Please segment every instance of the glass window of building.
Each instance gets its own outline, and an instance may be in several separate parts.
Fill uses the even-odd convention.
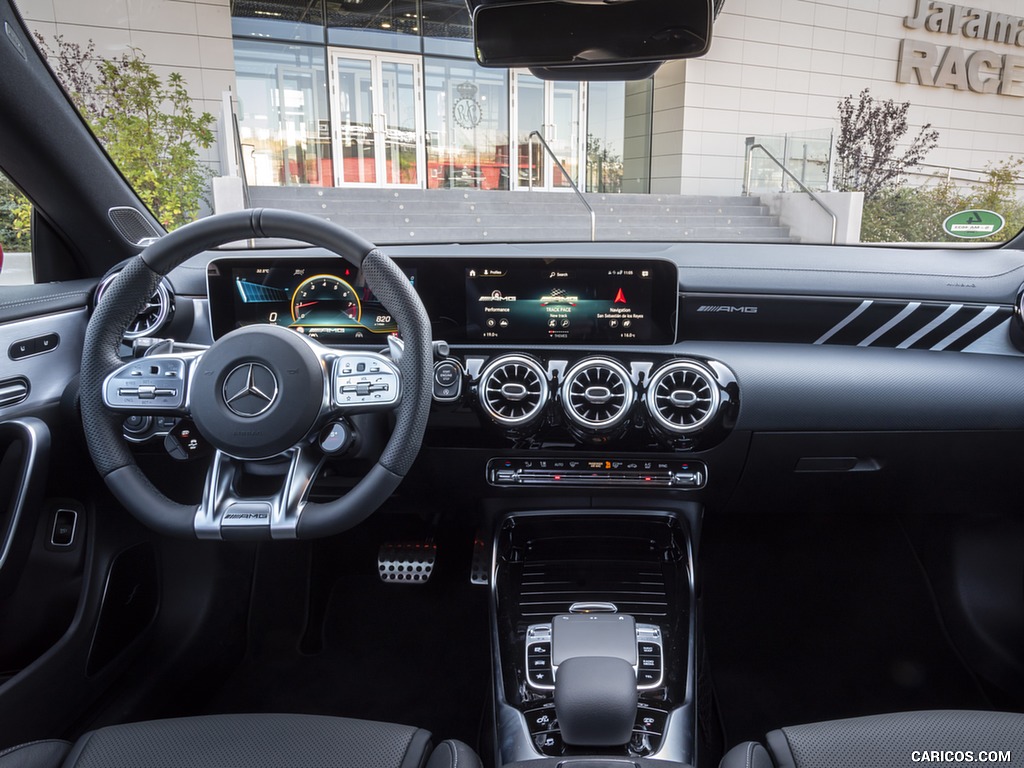
[[[587,158],[586,189],[591,192],[608,193],[648,193],[650,188],[650,144],[651,130],[650,119],[653,95],[653,84],[651,80],[632,82],[594,82],[589,84],[586,148]]]
[[[324,20],[321,0],[231,0],[232,30],[234,35],[240,37],[272,38],[281,40],[322,41]]]
[[[334,175],[331,147],[331,130],[328,107],[324,48],[315,46],[235,40],[234,44],[238,105],[239,131],[246,177],[251,186],[282,186],[297,185],[332,186]]]
[[[425,66],[425,102],[427,141],[427,188],[470,187],[485,189],[509,189],[509,112],[508,75],[505,70],[482,69],[470,61],[427,59]]]
[[[419,52],[421,32],[420,12],[417,0],[327,0],[326,5],[326,17],[328,29],[328,40],[331,44],[357,46],[382,50],[411,51]]]

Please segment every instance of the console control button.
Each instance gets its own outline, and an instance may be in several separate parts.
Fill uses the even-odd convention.
[[[458,400],[462,394],[462,369],[460,364],[451,358],[436,363],[434,367],[433,388],[433,398],[440,402],[450,402]]]
[[[547,670],[530,670],[528,673],[528,678],[531,684],[537,687],[552,687],[554,683],[554,679],[553,672],[549,669]]]
[[[524,714],[529,729],[532,734],[556,730],[558,730],[558,723],[555,710],[552,704],[544,707],[532,710],[528,710]]]
[[[657,686],[661,678],[661,674],[660,670],[656,671],[652,670],[644,670],[640,669],[637,674],[637,678],[638,686],[643,687],[652,687]]]
[[[641,670],[656,671],[660,671],[661,665],[661,660],[660,656],[641,656],[639,660],[638,667]]]
[[[550,756],[560,756],[564,750],[564,743],[559,732],[554,731],[540,733],[534,736],[534,743],[540,753]]]
[[[650,642],[640,642],[638,645],[638,651],[641,656],[656,655],[660,655],[660,646]]]
[[[529,659],[528,667],[531,671],[541,669],[550,669],[551,665],[550,657],[538,656],[534,656]]]
[[[533,643],[528,646],[527,654],[531,656],[537,656],[537,655],[550,657],[551,651],[551,647],[550,643]]]

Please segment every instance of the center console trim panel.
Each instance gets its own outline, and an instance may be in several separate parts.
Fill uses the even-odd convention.
[[[696,709],[696,624],[693,544],[688,522],[682,513],[662,510],[647,510],[575,508],[518,511],[506,514],[498,522],[493,540],[490,577],[491,595],[489,612],[493,661],[492,667],[495,702],[495,758],[497,768],[513,763],[541,760],[550,762],[554,759],[540,754],[536,749],[524,714],[506,699],[501,652],[501,640],[498,627],[498,606],[497,575],[501,531],[509,520],[518,518],[567,517],[578,516],[582,519],[605,517],[660,519],[676,520],[684,529],[687,563],[687,588],[689,605],[685,692],[682,703],[669,712],[660,746],[656,753],[635,760],[656,760],[693,765],[695,757]],[[628,762],[629,758],[609,758]],[[564,760],[581,758],[565,756]]]

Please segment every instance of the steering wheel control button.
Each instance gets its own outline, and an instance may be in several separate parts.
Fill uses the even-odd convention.
[[[123,423],[123,432],[128,439],[139,439],[146,435],[150,430],[153,424],[153,417],[136,414],[127,417]]]
[[[449,359],[436,363],[434,367],[433,388],[433,397],[435,401],[444,402],[452,402],[458,400],[462,394],[462,380],[463,372],[461,366],[457,361]]]
[[[347,354],[337,360],[334,367],[332,392],[335,406],[361,411],[392,407],[399,401],[399,372],[396,366],[388,359],[373,353]]]
[[[321,431],[319,442],[320,448],[324,453],[331,454],[338,454],[348,449],[352,442],[353,437],[353,433],[351,429],[346,423],[340,421],[330,424]]]
[[[257,362],[249,362],[235,367],[227,376],[222,387],[225,405],[235,414],[244,418],[253,418],[267,411],[274,403],[278,395],[278,382],[272,371],[264,364]]]
[[[161,357],[156,356],[130,362],[108,376],[104,386],[104,403],[114,410],[180,410],[184,404],[184,385],[186,362],[178,357]]]
[[[173,459],[183,461],[208,455],[210,446],[200,436],[195,426],[191,421],[183,420],[173,427],[166,435],[164,439],[164,448]]]

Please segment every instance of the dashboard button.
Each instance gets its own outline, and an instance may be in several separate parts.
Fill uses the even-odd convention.
[[[433,390],[433,396],[436,401],[449,402],[459,399],[462,393],[462,370],[460,365],[452,360],[444,360],[436,364],[434,369]]]

